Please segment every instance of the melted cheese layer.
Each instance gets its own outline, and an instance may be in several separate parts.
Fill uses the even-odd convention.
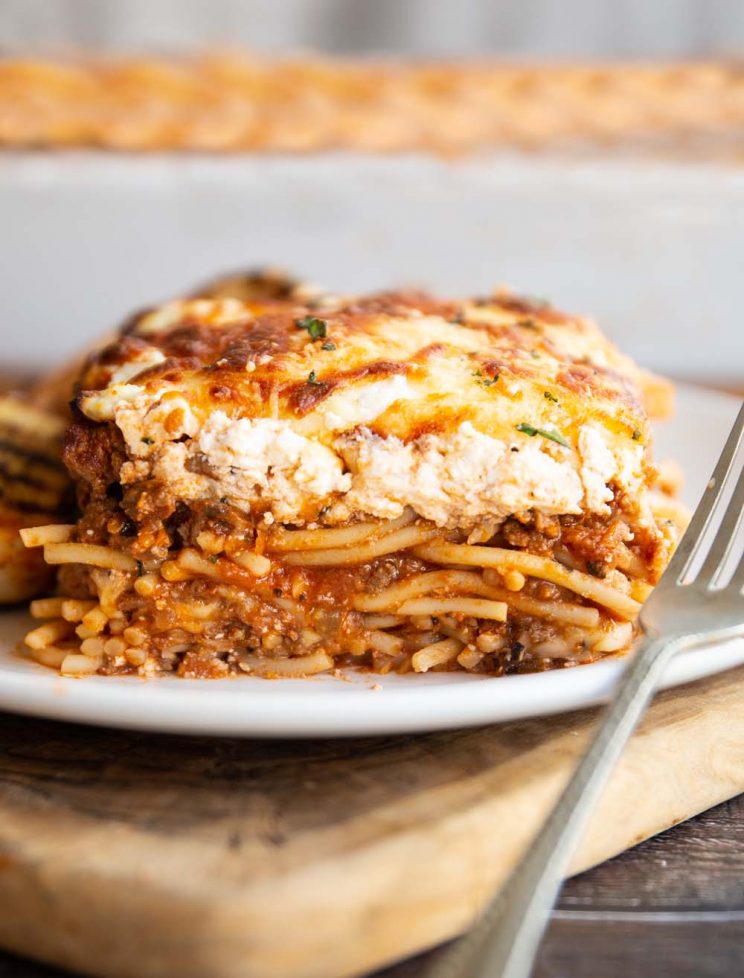
[[[217,497],[271,519],[298,524],[316,521],[322,509],[324,523],[339,523],[357,517],[395,518],[407,507],[441,527],[467,527],[480,521],[533,510],[549,515],[610,512],[617,490],[636,500],[640,511],[649,476],[648,424],[638,389],[643,373],[604,339],[591,322],[509,298],[457,308],[428,297],[398,295],[326,303],[321,313],[286,302],[262,306],[232,299],[174,302],[142,317],[112,351],[89,367],[79,407],[91,421],[114,424],[122,433],[129,456],[120,473],[124,484],[154,477],[185,501]]]

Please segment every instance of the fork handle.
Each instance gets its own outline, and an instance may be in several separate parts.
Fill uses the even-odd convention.
[[[577,844],[612,770],[652,696],[661,674],[670,658],[681,648],[695,644],[689,635],[670,638],[644,639],[630,660],[620,679],[613,699],[604,712],[594,738],[541,830],[497,896],[488,906],[476,926],[437,959],[427,978],[529,978],[540,941]]]

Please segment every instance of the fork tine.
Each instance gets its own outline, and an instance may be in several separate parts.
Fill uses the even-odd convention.
[[[744,467],[743,467],[721,523],[712,542],[711,546],[697,577],[698,582],[709,587],[714,586],[719,578],[737,539],[738,529],[744,515]]]
[[[744,404],[743,402],[712,476],[696,509],[689,526],[669,564],[665,575],[679,582],[685,577],[699,548],[702,537],[710,523],[714,511],[729,477],[744,431]]]

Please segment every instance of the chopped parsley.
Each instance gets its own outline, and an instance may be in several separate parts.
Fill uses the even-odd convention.
[[[211,563],[216,564],[219,560],[221,555],[217,554],[213,554],[208,557],[208,559]]]
[[[152,445],[154,442],[152,438],[148,437],[141,437],[141,442],[147,445]]]
[[[516,424],[516,430],[531,437],[538,435],[568,448],[570,447],[569,443],[560,433],[540,428],[524,423]]]
[[[639,441],[641,438],[642,433],[639,429],[635,429],[632,433],[632,439],[635,441]]]
[[[321,386],[323,382],[318,380],[315,371],[311,371],[308,376],[307,383],[314,386]]]
[[[142,560],[136,559],[137,572],[137,576],[140,577],[144,574],[144,566]]]
[[[306,330],[313,341],[321,338],[325,338],[327,334],[327,322],[319,318],[310,316],[302,319],[296,320],[296,324],[297,328]]]
[[[530,356],[534,359],[539,359],[540,355],[536,350],[532,350],[531,352],[530,350]]]
[[[606,575],[606,570],[602,564],[589,560],[586,564],[587,573],[598,578],[604,578]]]
[[[495,384],[499,379],[500,374],[496,374],[492,377],[487,377],[480,371],[475,371],[473,375],[481,386],[485,387],[489,387]]]
[[[321,349],[327,351],[336,351],[336,346],[332,341],[328,341],[323,343]]]
[[[554,403],[559,403],[558,398],[554,396],[550,391],[544,391],[544,395],[545,399]]]
[[[539,330],[539,325],[531,318],[521,320],[517,320],[516,325],[523,328],[534,330]]]

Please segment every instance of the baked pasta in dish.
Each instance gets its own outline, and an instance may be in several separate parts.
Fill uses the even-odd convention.
[[[262,676],[306,676],[354,663],[382,672],[456,669],[495,674],[564,667],[628,649],[640,604],[665,568],[679,530],[672,510],[655,508],[648,414],[668,408],[670,388],[619,353],[590,321],[503,292],[478,301],[447,301],[412,292],[342,299],[287,282],[273,289],[242,288],[236,276],[206,287],[204,296],[170,302],[131,318],[117,341],[89,360],[81,375],[63,457],[77,487],[81,518],[73,525],[25,531],[26,543],[43,547],[46,562],[59,567],[59,596],[34,602],[34,615],[51,618],[26,637],[35,656],[69,674],[131,672],[213,678],[241,671]]]
[[[744,119],[740,66],[733,60],[672,63],[497,64],[486,60],[464,62],[353,60],[323,57],[269,58],[235,52],[188,57],[77,56],[69,59],[0,57],[0,145],[16,149],[89,147],[116,152],[176,151],[274,153],[313,153],[342,150],[370,153],[424,152],[447,155],[505,149],[595,151],[610,148],[679,155],[740,157]]]

